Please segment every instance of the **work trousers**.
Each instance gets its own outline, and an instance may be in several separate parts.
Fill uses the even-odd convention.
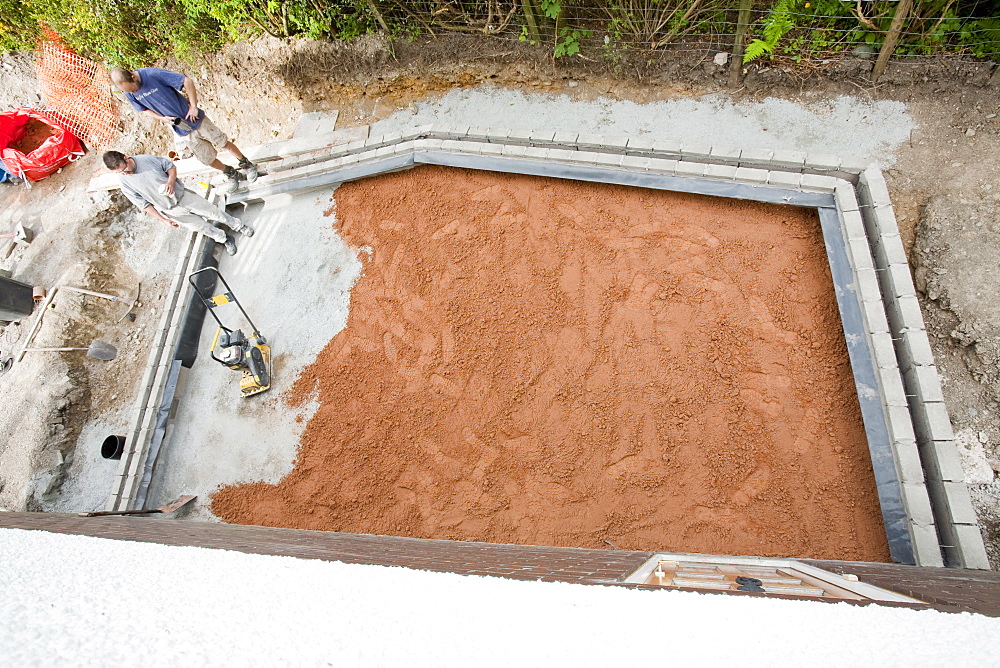
[[[206,236],[220,243],[224,243],[226,239],[226,232],[222,229],[211,225],[210,221],[220,222],[235,231],[242,225],[240,221],[204,198],[185,189],[176,207],[160,211],[167,217],[188,229]]]

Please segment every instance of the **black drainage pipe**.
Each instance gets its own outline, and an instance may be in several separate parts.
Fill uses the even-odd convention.
[[[123,453],[126,440],[126,436],[116,435],[109,435],[104,441],[101,448],[101,454],[104,459],[120,460]]]

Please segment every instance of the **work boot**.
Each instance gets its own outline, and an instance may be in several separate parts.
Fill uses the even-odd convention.
[[[235,240],[232,235],[226,234],[226,239],[223,244],[227,252],[230,256],[234,256],[237,252],[237,248]]]
[[[258,179],[258,173],[257,166],[244,157],[239,160],[239,169],[245,174],[247,182],[251,183]]]
[[[254,235],[254,229],[239,219],[234,217],[232,222],[229,226],[236,232],[241,234],[249,238]]]
[[[222,172],[227,177],[227,182],[221,186],[222,193],[230,194],[236,191],[240,186],[240,181],[247,179],[244,175],[232,167],[227,165]]]

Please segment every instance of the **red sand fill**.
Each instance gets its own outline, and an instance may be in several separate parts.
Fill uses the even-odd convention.
[[[226,522],[430,538],[546,545],[676,551],[875,561],[889,561],[871,464],[819,226],[815,211],[642,189],[436,167],[425,167],[341,186],[336,192],[336,216],[348,243],[373,249],[352,292],[349,322],[297,381],[288,401],[296,407],[315,395],[321,404],[305,429],[295,469],[277,485],[254,483],[225,487],[213,496],[212,511]]]

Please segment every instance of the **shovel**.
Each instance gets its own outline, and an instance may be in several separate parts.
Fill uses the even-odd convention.
[[[86,356],[97,359],[106,361],[115,359],[117,355],[117,348],[111,344],[100,340],[96,339],[92,341],[89,347],[61,347],[39,348],[27,348],[21,351],[22,353],[29,352],[62,352],[82,350],[86,350]]]
[[[120,323],[123,320],[136,309],[139,304],[139,299],[141,292],[141,283],[139,283],[135,292],[129,295],[129,297],[123,298],[108,294],[77,287],[69,286],[59,286],[62,288],[82,294],[101,298],[116,302],[125,303],[129,305],[127,310],[116,322]]]
[[[175,500],[158,508],[149,510],[100,511],[77,513],[81,517],[93,517],[98,516],[121,515],[156,514],[170,514],[185,506],[197,498],[195,495],[185,495],[179,497]]]

